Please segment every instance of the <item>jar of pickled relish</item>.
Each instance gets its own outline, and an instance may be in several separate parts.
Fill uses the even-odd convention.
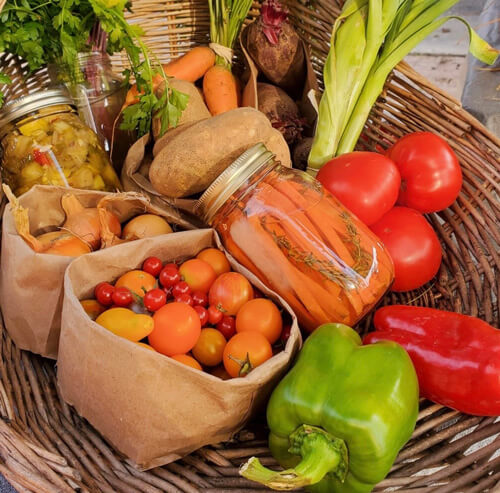
[[[122,187],[106,153],[101,147],[97,135],[80,120],[69,94],[64,89],[50,89],[19,98],[5,105],[0,113],[1,168],[3,181],[8,184],[16,195],[20,195],[36,184],[55,185],[86,189],[106,191],[114,191]]]
[[[212,183],[196,204],[196,210],[205,222],[217,230],[225,247],[233,257],[284,298],[295,312],[302,327],[310,332],[323,323],[336,322],[352,326],[373,308],[393,282],[394,270],[391,258],[381,241],[362,223],[312,177],[303,171],[283,167],[261,143],[244,153]]]

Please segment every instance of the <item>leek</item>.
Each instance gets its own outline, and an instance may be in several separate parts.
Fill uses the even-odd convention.
[[[322,165],[335,156],[353,151],[372,108],[383,89],[386,79],[397,64],[417,45],[426,37],[450,19],[455,18],[465,23],[469,32],[469,50],[473,56],[488,64],[494,64],[499,52],[478,36],[466,21],[458,17],[439,17],[460,0],[348,0],[332,29],[331,46],[324,68],[324,80],[325,90],[320,102],[317,126],[308,162],[308,171],[314,176]]]

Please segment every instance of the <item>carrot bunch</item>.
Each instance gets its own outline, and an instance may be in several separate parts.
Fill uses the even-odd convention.
[[[304,184],[273,173],[266,180],[258,184],[250,198],[241,203],[233,203],[221,213],[228,228],[216,228],[223,233],[223,241],[233,256],[272,288],[282,295],[296,313],[302,326],[308,330],[313,330],[322,323],[335,322],[353,325],[369,311],[387,290],[393,280],[393,265],[388,253],[374,235],[331,196],[325,193],[314,181]]]

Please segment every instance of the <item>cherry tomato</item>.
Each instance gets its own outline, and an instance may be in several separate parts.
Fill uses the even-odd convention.
[[[159,280],[162,286],[166,288],[172,287],[179,282],[180,282],[181,278],[178,268],[175,264],[168,264],[164,266],[159,275]]]
[[[167,297],[165,291],[159,288],[156,288],[146,293],[143,299],[144,305],[149,311],[154,312],[156,311],[166,304]]]
[[[157,257],[151,256],[153,257],[149,257],[143,262],[142,269],[142,270],[150,274],[155,277],[158,277],[161,271],[162,271],[163,265],[162,260]]]
[[[217,330],[221,332],[224,337],[228,340],[236,333],[235,322],[234,317],[224,315],[222,319],[218,322],[216,326]]]
[[[202,367],[201,366],[193,357],[186,354],[181,354],[177,355],[171,356],[171,358],[179,362],[198,370],[202,371]]]
[[[124,287],[128,288],[131,292],[141,297],[142,297],[149,291],[156,287],[156,279],[150,274],[141,270],[134,270],[126,273],[121,276],[115,283],[115,287]]]
[[[196,259],[191,259],[183,263],[179,269],[181,277],[189,286],[194,291],[200,291],[206,294],[217,277],[217,275],[211,265],[202,260],[195,258]]]
[[[116,287],[113,292],[112,299],[113,303],[119,307],[128,307],[134,300],[133,296],[131,292],[128,288],[124,287]]]
[[[211,366],[216,366],[222,362],[224,348],[226,344],[226,340],[222,334],[218,330],[211,328],[206,328],[201,331],[200,337],[192,350],[193,355],[202,365]]]
[[[201,326],[204,327],[208,324],[208,313],[207,309],[199,305],[196,305],[192,308],[198,313],[200,320]]]
[[[208,311],[209,322],[210,324],[215,325],[221,321],[224,315],[218,308],[213,306],[209,306]]]
[[[379,237],[386,247],[394,263],[395,280],[392,286],[392,291],[409,291],[420,287],[432,279],[437,273],[441,264],[442,252],[438,237],[423,215],[417,211],[403,207],[395,207],[390,211],[371,227],[372,231]]]
[[[165,355],[170,356],[186,353],[192,349],[196,343],[201,333],[201,326],[200,319],[196,311],[191,307],[185,303],[173,302],[163,306],[153,315],[154,325],[154,329],[148,337],[150,345],[157,351]]]
[[[379,153],[358,151],[344,154],[329,161],[321,168],[317,175],[317,179],[321,182],[326,189],[363,222],[368,225],[375,223],[395,205],[398,196],[401,179],[397,166],[387,157]]]
[[[236,332],[253,331],[257,331],[266,337],[271,344],[275,343],[281,335],[283,323],[280,311],[276,305],[271,300],[263,298],[258,298],[249,301],[243,305],[236,315]]]
[[[282,332],[280,338],[281,341],[284,345],[287,342],[290,336],[291,332],[291,325],[289,324],[285,324],[282,330]]]
[[[234,272],[229,272],[221,275],[216,279],[209,291],[209,304],[215,306],[220,310],[227,315],[236,315],[239,309],[248,301],[253,298],[253,288],[247,279],[241,274]]]
[[[255,368],[271,358],[273,354],[271,345],[267,339],[261,334],[257,332],[242,332],[237,334],[229,340],[224,349],[223,358],[224,367],[231,377],[243,377]]]
[[[397,203],[404,206],[409,207],[424,213],[440,211],[450,206],[456,199],[462,186],[462,172],[457,157],[447,142],[437,135],[427,132],[416,132],[405,136],[400,139],[388,150],[387,155],[394,161],[400,172],[402,181]]]
[[[196,291],[192,293],[192,296],[194,304],[195,305],[199,305],[205,307],[209,306],[208,305],[208,298],[207,293],[200,291]]]
[[[196,257],[210,264],[218,276],[219,275],[226,272],[229,272],[231,269],[230,265],[224,253],[216,248],[209,248],[200,252]]]
[[[112,305],[113,301],[112,296],[115,288],[111,284],[107,282],[101,282],[95,287],[94,294],[97,300],[101,305],[108,306]]]
[[[190,295],[191,294],[191,290],[188,284],[184,281],[179,281],[179,282],[175,284],[172,288],[172,294],[174,298],[176,298],[182,294],[186,294]]]
[[[80,302],[87,315],[94,321],[100,314],[104,312],[107,308],[94,299],[89,299],[85,300],[81,300]],[[208,313],[207,316],[208,319]]]
[[[175,301],[177,302],[184,303],[188,304],[190,306],[194,306],[194,304],[193,299],[191,295],[187,293],[182,293],[175,297]]]
[[[227,380],[231,378],[232,377],[228,374],[223,365],[220,365],[212,369],[208,372],[212,375],[217,377],[223,380]]]

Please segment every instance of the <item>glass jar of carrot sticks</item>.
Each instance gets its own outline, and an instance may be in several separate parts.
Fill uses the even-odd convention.
[[[302,327],[310,332],[325,322],[337,322],[352,326],[374,307],[391,285],[394,274],[392,261],[381,241],[313,178],[304,172],[283,167],[261,143],[247,151],[228,167],[200,198],[196,207],[198,214],[218,231],[224,245],[234,258],[256,275],[268,286],[282,296],[294,310]]]

